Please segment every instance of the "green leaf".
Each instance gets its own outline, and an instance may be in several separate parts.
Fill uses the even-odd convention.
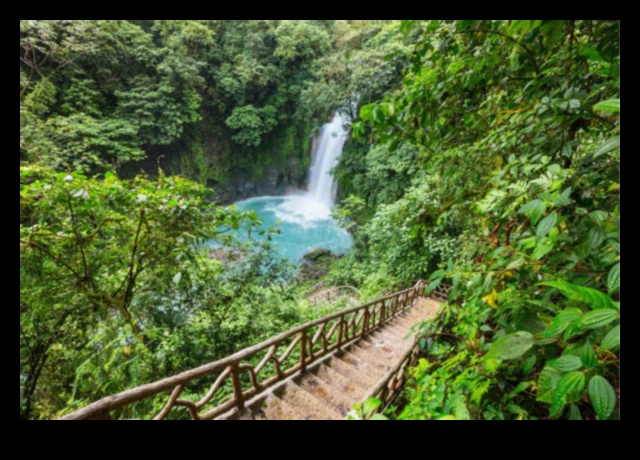
[[[365,104],[367,105],[363,105],[360,109],[360,119],[368,121],[372,119],[373,104]]]
[[[509,270],[524,264],[525,260],[525,259],[521,257],[519,258],[518,258],[509,263],[505,269],[505,270]]]
[[[607,286],[609,294],[611,294],[617,291],[620,285],[620,264],[618,263],[613,266],[609,272],[607,279]]]
[[[572,338],[577,335],[583,332],[583,330],[577,322],[574,322],[567,328],[563,335],[563,342],[565,343]]]
[[[557,213],[553,212],[548,215],[543,219],[539,223],[536,230],[536,238],[540,239],[544,238],[555,225],[557,221]]]
[[[562,372],[566,372],[576,370],[583,366],[579,356],[565,355],[557,358],[553,364],[550,363],[554,368]]]
[[[453,407],[453,414],[456,420],[470,420],[470,415],[463,399],[460,396],[456,401]]]
[[[380,407],[382,403],[380,399],[376,398],[369,398],[364,402],[363,411],[364,415],[368,415],[369,414],[379,407]]]
[[[601,245],[604,240],[606,236],[601,228],[592,228],[587,235],[587,246],[588,250],[587,253],[597,248]]]
[[[579,409],[575,404],[571,404],[569,407],[568,418],[570,420],[583,420]]]
[[[596,104],[593,106],[593,110],[603,111],[608,112],[620,112],[620,99],[609,99]]]
[[[600,351],[609,350],[614,351],[620,344],[620,325],[618,325],[613,328],[605,335],[600,344]]]
[[[445,273],[445,271],[444,269],[441,269],[434,271],[429,277],[427,280],[432,280],[438,278],[442,279]]]
[[[561,410],[564,406],[568,398],[575,399],[576,395],[580,395],[585,386],[585,376],[582,372],[576,371],[572,371],[562,376],[558,382],[553,396],[552,405],[550,409],[550,415],[555,418],[561,414]]]
[[[582,311],[578,308],[567,308],[556,315],[552,321],[551,325],[542,333],[542,337],[552,337],[560,335],[569,325],[572,322],[582,315]]]
[[[610,297],[603,293],[594,289],[577,285],[563,281],[549,281],[537,284],[556,288],[564,295],[568,298],[581,301],[592,307],[594,309],[615,309],[615,305]]]
[[[579,358],[581,362],[585,367],[590,368],[594,368],[597,364],[597,357],[594,350],[592,345],[587,338],[582,345],[576,346],[566,351],[569,355],[573,355]]]
[[[535,199],[523,205],[519,210],[518,213],[525,214],[526,214],[539,206],[545,204],[539,199]]]
[[[536,400],[542,402],[551,403],[556,386],[562,375],[560,372],[548,365],[543,368],[543,369],[539,375]]]
[[[604,60],[596,49],[592,47],[584,46],[579,46],[579,55],[587,57],[587,59],[594,61],[604,61]]]
[[[614,389],[606,379],[598,375],[596,375],[590,380],[588,389],[589,399],[597,415],[599,420],[606,420],[610,416],[614,409],[616,404],[616,397]]]
[[[522,355],[530,349],[534,344],[534,339],[531,333],[524,331],[520,331],[503,336],[493,343],[490,350],[485,356],[486,358],[503,359],[513,359]]]
[[[179,272],[174,275],[172,282],[177,285],[180,281],[183,273]]]
[[[595,329],[603,326],[610,323],[618,318],[618,312],[614,310],[606,309],[602,309],[600,310],[596,310],[585,313],[582,317],[579,324],[582,329]]]
[[[378,413],[376,414],[375,414],[368,420],[389,420],[387,417],[382,414]]]
[[[620,136],[616,136],[610,139],[609,139],[599,146],[597,150],[593,153],[593,158],[596,158],[604,154],[614,150],[620,147]]]
[[[545,211],[547,206],[545,202],[539,199],[534,199],[520,208],[518,213],[524,214],[529,216],[531,221],[532,225],[535,225]]]
[[[554,245],[553,241],[549,238],[545,238],[537,242],[536,246],[532,254],[533,260],[539,260],[547,254],[553,249]]]
[[[425,292],[429,292],[434,289],[441,283],[442,279],[441,278],[433,280],[427,287],[426,286]]]

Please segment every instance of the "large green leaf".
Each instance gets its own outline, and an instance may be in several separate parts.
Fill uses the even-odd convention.
[[[582,315],[582,311],[578,308],[568,308],[558,313],[553,319],[551,324],[542,334],[543,337],[554,337],[560,335],[569,325],[572,322]]]
[[[585,375],[579,371],[572,371],[562,376],[557,383],[550,410],[550,415],[553,417],[557,417],[561,414],[562,410],[568,399],[574,399],[579,395],[580,395],[585,386]]]
[[[539,260],[543,257],[553,249],[553,241],[549,238],[544,238],[538,242],[534,250],[532,256],[534,260]]]
[[[588,368],[594,368],[597,364],[597,357],[594,350],[593,346],[587,337],[584,344],[574,349],[575,354],[579,357],[583,365]]]
[[[583,366],[579,356],[565,355],[556,359],[551,365],[556,369],[562,372],[566,372],[576,370]]]
[[[620,344],[620,325],[617,325],[608,332],[602,340],[600,344],[600,351],[607,350],[615,350]]]
[[[569,407],[568,419],[571,420],[583,420],[579,409],[575,404],[571,404]]]
[[[536,399],[538,401],[547,403],[551,403],[552,401],[556,386],[562,375],[563,374],[549,365],[547,365],[542,370],[538,378],[538,383]]]
[[[536,236],[538,240],[544,238],[555,225],[557,221],[557,214],[554,212],[552,212],[543,219],[541,220],[536,229]]]
[[[588,389],[589,399],[599,419],[605,420],[610,416],[614,409],[616,404],[616,397],[614,389],[606,379],[598,375],[596,375],[590,379]]]
[[[534,199],[520,208],[518,212],[529,216],[531,220],[532,225],[536,224],[546,209],[546,203],[539,199]]]
[[[494,342],[485,358],[504,359],[513,359],[522,355],[534,345],[534,339],[531,333],[524,331],[519,331],[514,333],[505,335]]]
[[[593,157],[594,159],[604,154],[616,149],[620,147],[620,136],[616,136],[610,139],[609,139],[599,146],[597,150],[594,152]]]
[[[618,289],[620,285],[620,264],[618,263],[613,266],[609,272],[607,279],[607,286],[609,294],[615,293]]]
[[[563,281],[549,281],[540,283],[538,284],[556,288],[567,297],[572,299],[581,301],[592,307],[594,309],[614,309],[616,308],[611,298],[605,294],[594,289],[577,285]]]
[[[583,329],[595,329],[603,326],[610,323],[618,318],[618,312],[614,310],[606,309],[602,309],[600,310],[596,310],[585,313],[580,320],[580,327]]]
[[[609,112],[620,112],[620,99],[609,99],[596,104],[593,107],[594,110]]]

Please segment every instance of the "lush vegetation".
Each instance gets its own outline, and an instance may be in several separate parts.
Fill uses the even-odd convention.
[[[154,176],[159,164],[170,174],[177,173],[212,187],[222,197],[226,196],[230,183],[241,179],[259,181],[274,164],[282,179],[295,184],[303,179],[308,165],[309,135],[331,112],[302,110],[302,93],[315,79],[317,61],[333,47],[332,21],[65,21],[21,21],[20,51],[21,55],[20,82],[21,158],[61,169],[71,168],[93,173],[109,170],[122,171],[132,176],[142,167]]]
[[[213,199],[228,199],[239,181],[259,182],[276,170],[279,182],[301,183],[309,164],[310,135],[337,109],[353,119],[352,134],[334,171],[340,189],[334,216],[355,238],[352,253],[318,269],[328,283],[355,285],[369,299],[391,284],[402,288],[421,278],[452,285],[451,295],[437,321],[416,326],[424,353],[402,397],[386,416],[401,419],[610,419],[619,418],[620,268],[620,182],[619,21],[21,21],[20,110],[20,291],[21,418],[55,418],[101,397],[220,358],[322,313],[299,302],[302,278],[265,243],[235,241],[228,229],[256,233],[257,216],[219,206]],[[362,419],[376,403],[371,401],[351,416]]]
[[[455,418],[534,418],[605,419],[617,417],[619,400],[620,283],[619,138],[619,22],[611,21],[433,21],[419,25],[410,20],[402,25],[408,32],[418,26],[424,31],[412,49],[410,68],[404,73],[401,85],[390,88],[379,102],[362,106],[352,131],[364,143],[347,151],[337,170],[342,191],[349,191],[336,214],[360,241],[353,256],[358,262],[354,269],[350,260],[333,275],[357,283],[373,283],[380,279],[380,267],[398,280],[430,277],[432,287],[443,281],[454,287],[440,320],[420,327],[428,336],[422,343],[425,353],[406,392],[406,404],[395,416],[407,419]]]

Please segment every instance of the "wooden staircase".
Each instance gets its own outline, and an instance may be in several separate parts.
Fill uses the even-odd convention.
[[[229,420],[342,420],[354,404],[362,401],[368,393],[412,347],[415,342],[410,327],[418,322],[435,316],[441,302],[423,297],[419,297],[412,308],[402,313],[378,329],[311,369],[248,404],[244,410],[219,418]]]
[[[427,290],[425,281],[420,280],[414,286],[304,324],[227,357],[172,376],[103,398],[63,417],[67,420],[90,419],[126,419],[144,416],[158,420],[165,418],[207,420],[288,420],[343,419],[352,406],[371,397],[379,398],[383,403],[376,411],[385,409],[402,388],[406,368],[416,362],[419,352],[415,337],[411,336],[411,325],[435,316],[441,302],[447,299],[450,287],[442,285]]]

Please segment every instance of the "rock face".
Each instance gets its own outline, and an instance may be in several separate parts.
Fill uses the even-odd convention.
[[[206,184],[216,191],[217,198],[221,203],[226,204],[245,199],[257,196],[279,196],[295,189],[304,189],[306,184],[306,172],[301,171],[298,158],[293,157],[288,165],[271,164],[260,179],[254,182],[248,174],[239,172],[230,179],[229,183],[223,186],[219,185],[212,181]]]
[[[318,279],[327,274],[333,261],[343,256],[344,255],[333,254],[330,250],[324,249],[316,249],[306,253],[302,258],[298,270],[297,277],[304,281]]]

